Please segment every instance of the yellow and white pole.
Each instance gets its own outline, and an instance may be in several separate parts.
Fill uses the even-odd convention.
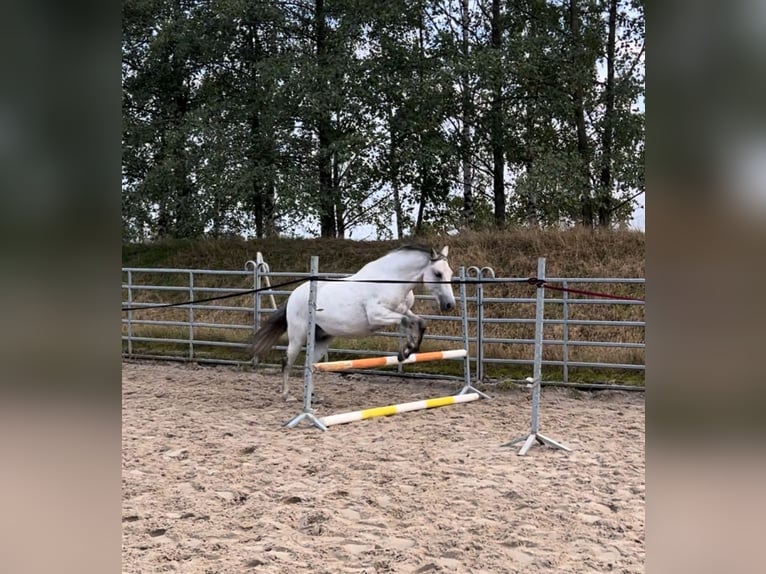
[[[467,393],[462,395],[458,395],[429,399],[394,405],[372,408],[363,410],[332,415],[320,418],[320,421],[327,427],[334,425],[347,423],[382,416],[387,416],[407,412],[432,408],[473,401],[479,398],[479,393]]]

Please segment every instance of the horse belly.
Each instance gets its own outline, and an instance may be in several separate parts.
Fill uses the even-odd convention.
[[[372,330],[367,320],[366,312],[362,303],[341,289],[323,289],[318,293],[317,302],[317,324],[328,334],[332,336],[359,336],[369,334]],[[335,285],[328,285],[329,288]]]

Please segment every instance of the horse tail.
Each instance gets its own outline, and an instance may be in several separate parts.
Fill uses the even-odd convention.
[[[282,335],[287,329],[287,323],[286,302],[272,313],[264,324],[254,335],[252,341],[252,350],[253,356],[260,359],[271,350],[273,346],[277,343]]]

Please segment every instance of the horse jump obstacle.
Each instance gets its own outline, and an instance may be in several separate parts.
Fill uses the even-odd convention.
[[[325,427],[378,417],[414,411],[473,401],[480,397],[479,393],[474,392],[385,406],[326,416],[318,419]],[[468,357],[466,349],[451,350],[416,353],[411,355],[401,363],[395,355],[389,356],[315,363],[312,366],[315,371],[332,372],[353,369],[375,368],[392,365]]]
[[[320,420],[325,426],[329,426],[347,423],[376,417],[385,416],[402,413],[473,401],[479,398],[478,393],[466,393],[468,394],[450,396],[411,402],[337,414],[320,418]]]
[[[304,380],[303,403],[302,411],[285,424],[287,428],[292,428],[305,419],[321,430],[326,431],[327,427],[314,413],[312,408],[313,380],[314,371],[348,370],[357,367],[367,368],[386,365],[400,364],[395,356],[372,359],[361,359],[354,361],[341,361],[322,363],[313,363],[307,358],[315,356],[316,308],[317,280],[311,278],[309,282],[306,351],[307,359],[304,366]],[[463,335],[464,349],[453,350],[428,353],[414,353],[401,363],[410,363],[462,357],[464,364],[464,374],[465,382],[463,387],[455,396],[461,396],[474,393],[483,398],[489,398],[486,394],[472,386],[470,380],[470,364],[467,351],[469,342],[467,308],[467,299],[465,295],[465,282],[461,286],[461,295],[463,310]],[[310,263],[310,272],[312,276],[318,275],[318,257],[312,255]],[[461,267],[461,279],[465,280],[465,272]]]
[[[360,369],[381,367],[385,366],[420,362],[424,362],[467,357],[467,349],[458,349],[456,350],[438,351],[418,353],[413,354],[403,361],[398,361],[397,357],[393,355],[380,357],[317,363],[313,363],[313,368],[318,371],[331,372],[353,369]]]

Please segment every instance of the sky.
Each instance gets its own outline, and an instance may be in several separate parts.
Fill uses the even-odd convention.
[[[645,206],[646,208],[645,192],[636,197],[638,204],[634,210],[630,223],[630,227],[645,232]]]
[[[629,223],[630,228],[645,232],[645,208],[646,204],[645,199],[645,192],[636,198],[637,204],[632,217]],[[351,231],[349,238],[356,240],[373,240],[377,239],[376,229],[372,226],[366,225],[355,226]]]

